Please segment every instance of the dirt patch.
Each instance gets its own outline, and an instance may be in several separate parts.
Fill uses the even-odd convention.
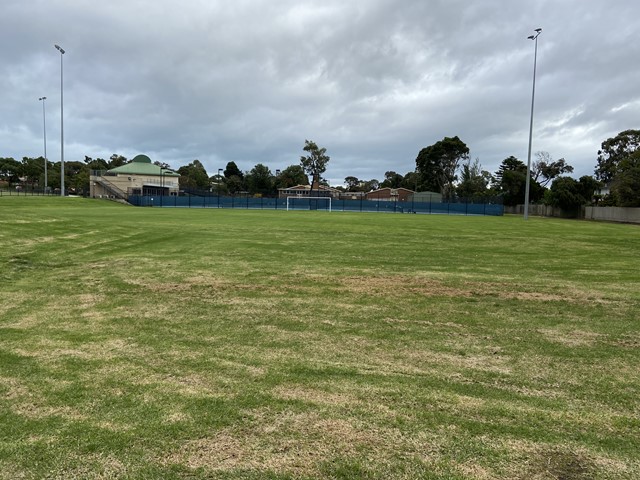
[[[485,442],[494,446],[498,449],[507,451],[511,459],[500,477],[521,480],[588,480],[598,478],[637,478],[639,463],[635,460],[627,459],[623,460],[604,455],[599,451],[592,451],[580,446],[539,444],[524,440],[508,439],[492,439],[485,437]]]
[[[640,348],[640,334],[625,334],[615,341],[610,343],[623,348],[629,348],[633,349]]]
[[[593,460],[583,453],[579,453],[557,448],[553,448],[543,449],[533,454],[525,468],[525,473],[517,478],[531,480],[544,480],[548,479],[559,480],[588,480],[594,478],[595,472],[596,471]]]

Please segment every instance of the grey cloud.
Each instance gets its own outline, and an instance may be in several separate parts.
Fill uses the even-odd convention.
[[[68,157],[148,154],[177,167],[199,157],[211,174],[233,159],[245,171],[262,162],[274,169],[297,163],[307,137],[326,147],[332,158],[326,177],[338,184],[348,175],[381,179],[387,169],[405,173],[413,169],[418,150],[446,136],[459,135],[470,147],[472,156],[492,171],[509,155],[526,158],[534,46],[525,37],[538,25],[544,28],[539,45],[534,150],[548,150],[554,158],[565,157],[580,174],[592,173],[598,146],[608,137],[628,128],[639,128],[640,96],[636,92],[640,77],[640,47],[635,41],[640,15],[635,2],[532,2],[493,0],[472,3],[459,1],[253,1],[127,2],[120,0],[98,4],[64,1],[7,0],[0,23],[0,42],[11,47],[3,49],[0,67],[0,156],[40,156],[42,131],[38,97],[48,95],[50,158],[55,161],[59,140],[59,56],[52,43],[59,43],[65,47],[65,146]]]

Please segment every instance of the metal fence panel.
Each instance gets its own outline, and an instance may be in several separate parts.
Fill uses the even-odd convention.
[[[375,200],[344,200],[332,199],[331,210],[339,212],[410,213],[421,214],[470,215],[481,215],[500,216],[504,214],[504,209],[502,203],[478,203],[478,201],[459,199],[455,201],[429,202],[402,202]],[[153,196],[131,195],[128,202],[135,206],[150,207],[212,208],[235,209],[278,209],[287,210],[286,198],[215,196],[208,195],[200,196],[195,195],[183,196]],[[328,210],[328,202],[316,205],[310,202],[307,207],[304,203],[296,205],[296,210],[304,209],[323,210]]]

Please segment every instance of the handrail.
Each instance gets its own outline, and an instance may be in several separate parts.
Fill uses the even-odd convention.
[[[120,198],[124,200],[128,199],[127,198],[127,193],[115,185],[111,182],[102,177],[95,179],[105,187],[110,190],[114,193]]]

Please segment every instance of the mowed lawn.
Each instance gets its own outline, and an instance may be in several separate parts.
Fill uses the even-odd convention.
[[[482,217],[239,210],[134,208],[98,200],[0,196],[0,479],[91,479],[95,478],[194,479],[640,479],[640,226],[520,217]]]

